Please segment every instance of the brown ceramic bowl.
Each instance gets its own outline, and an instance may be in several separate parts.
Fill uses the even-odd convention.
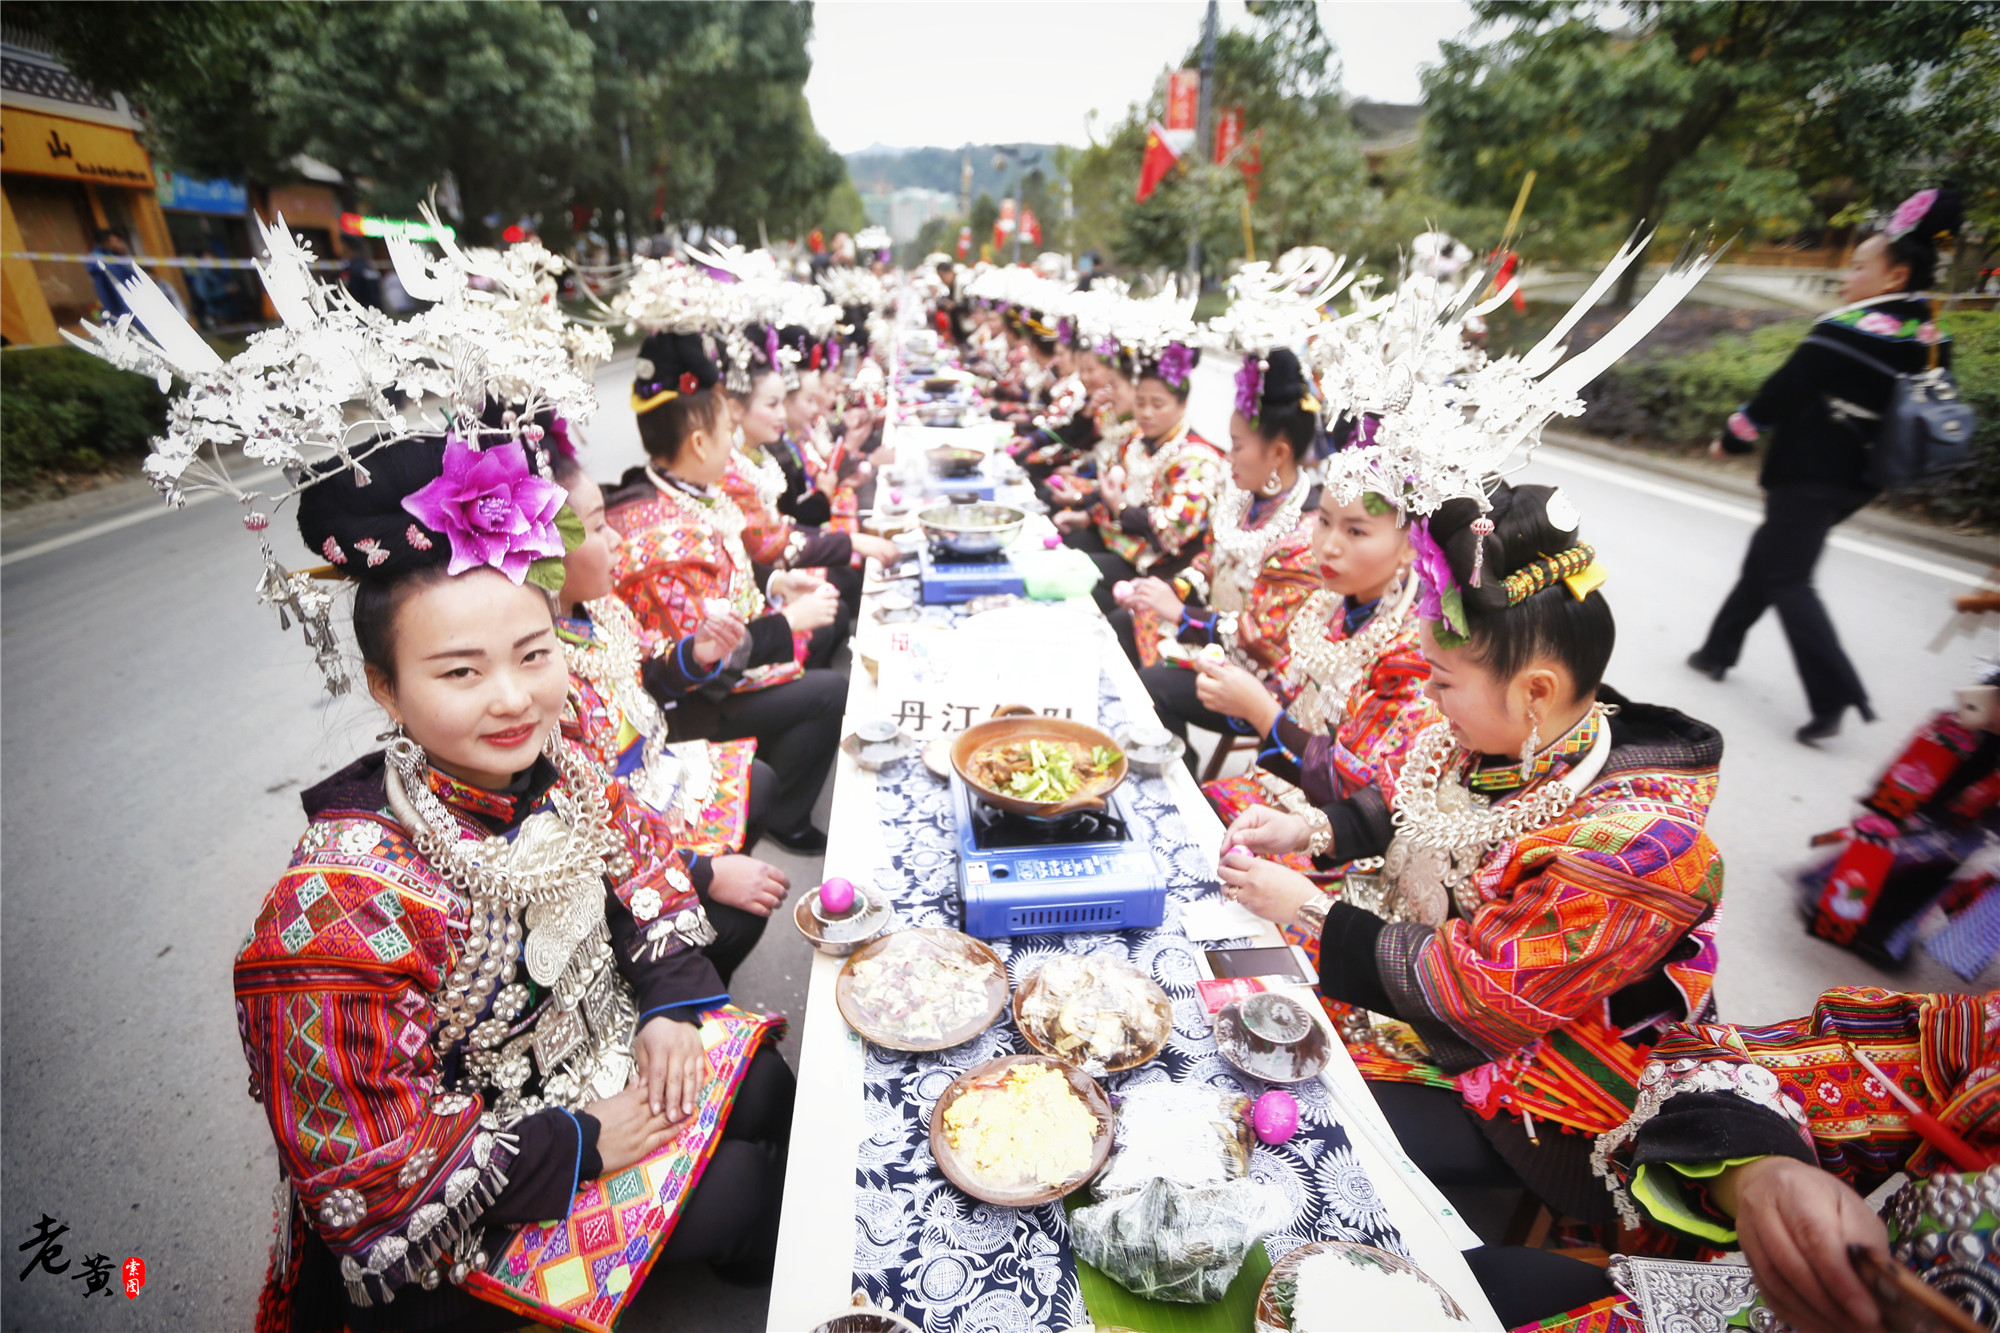
[[[979,799],[999,809],[1037,817],[1052,817],[1084,809],[1103,809],[1106,795],[1125,780],[1129,767],[1122,750],[1111,734],[1097,727],[1072,720],[1031,715],[991,719],[971,726],[956,739],[950,752],[953,769]],[[1072,742],[1088,748],[1101,746],[1120,755],[1107,776],[1060,801],[1034,801],[994,791],[971,778],[967,770],[972,757],[993,746],[1024,742],[1032,740]]]
[[[934,1159],[947,1179],[971,1197],[1002,1207],[1031,1207],[1059,1199],[1091,1180],[1103,1167],[1112,1148],[1114,1116],[1108,1098],[1096,1081],[1074,1067],[1042,1055],[1017,1055],[999,1058],[959,1076],[938,1098],[931,1112],[929,1140]],[[987,1180],[974,1173],[970,1164],[950,1143],[944,1129],[946,1111],[976,1080],[992,1077],[1021,1064],[1039,1064],[1062,1073],[1072,1089],[1096,1118],[1098,1126],[1089,1167],[1082,1174],[1053,1186],[1012,1186]]]

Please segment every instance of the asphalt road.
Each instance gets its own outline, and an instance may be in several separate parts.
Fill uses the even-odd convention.
[[[254,600],[255,552],[230,505],[213,503],[100,531],[105,519],[35,533],[35,547],[82,531],[84,539],[36,554],[18,543],[0,566],[0,872],[8,891],[0,902],[0,1163],[6,1185],[0,1213],[17,1280],[0,1282],[0,1322],[6,1329],[241,1329],[251,1322],[270,1235],[276,1158],[260,1108],[249,1100],[229,989],[231,958],[302,827],[297,792],[371,746],[380,716],[363,698],[326,699],[297,631],[283,636]],[[1550,450],[1530,473],[1568,487],[1609,570],[1621,636],[1609,679],[1631,697],[1675,705],[1720,727],[1729,741],[1712,829],[1729,862],[1719,995],[1727,1018],[1762,1022],[1801,1012],[1822,987],[1843,981],[1963,989],[1927,959],[1895,980],[1800,932],[1781,873],[1804,857],[1808,835],[1844,822],[1851,800],[1924,715],[1945,704],[1991,636],[1928,653],[1952,594],[1976,571],[1869,539],[1827,552],[1820,582],[1883,718],[1812,751],[1790,739],[1806,710],[1775,624],[1759,626],[1740,670],[1718,686],[1680,665],[1731,581],[1755,514],[1740,504]],[[656,1270],[626,1330],[762,1328],[763,1295],[722,1289],[699,1270]],[[780,921],[737,979],[739,999],[798,1013],[805,946]],[[637,458],[619,367],[604,374],[606,420],[585,430],[593,472],[608,479]],[[135,1302],[71,1279],[92,1255],[144,1258],[148,1285]],[[65,1226],[62,1274],[20,1273],[19,1247],[45,1214]],[[1197,425],[1218,432],[1230,398],[1226,367],[1204,367],[1195,407]],[[818,864],[777,855],[800,883],[813,883]]]

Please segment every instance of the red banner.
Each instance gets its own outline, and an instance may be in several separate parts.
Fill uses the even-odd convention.
[[[1037,216],[1030,210],[1024,208],[1022,213],[1021,232],[1024,243],[1031,246],[1039,247],[1042,242],[1042,232]]]
[[[1219,165],[1226,164],[1242,145],[1244,125],[1244,109],[1240,105],[1221,109],[1217,120],[1214,150],[1214,162]]]
[[[1258,198],[1262,165],[1261,154],[1262,128],[1243,149],[1238,158],[1238,166],[1245,180],[1247,196],[1250,202],[1255,203]]]
[[[992,244],[996,252],[1000,251],[1006,244],[1013,232],[1015,225],[1013,199],[1003,199],[1000,204],[999,214],[993,226]]]
[[[971,253],[972,237],[972,231],[969,225],[962,225],[959,231],[956,249],[956,255],[959,261],[965,261]]]
[[[1155,122],[1149,125],[1140,176],[1135,197],[1135,202],[1143,202],[1148,199],[1178,160],[1179,155],[1168,140],[1168,131]]]
[[[1170,130],[1195,130],[1197,126],[1200,90],[1200,73],[1196,70],[1183,69],[1170,72],[1167,94],[1165,127]]]

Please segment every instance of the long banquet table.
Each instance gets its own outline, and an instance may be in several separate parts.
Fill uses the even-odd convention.
[[[857,1164],[872,1138],[875,1158],[881,1158],[880,1106],[867,1096],[871,1055],[835,1008],[834,988],[843,960],[815,953],[796,1051],[799,1091],[767,1328],[784,1333],[808,1331],[845,1310],[857,1289],[858,1254],[882,1261],[881,1219],[865,1228]],[[1450,1293],[1470,1319],[1451,1328],[1496,1329],[1500,1327],[1459,1252],[1478,1241],[1439,1193],[1405,1157],[1338,1040],[1334,1058],[1310,1098],[1345,1136],[1377,1199],[1385,1228],[1392,1227],[1411,1259]],[[902,876],[885,870],[891,863],[883,819],[911,783],[944,783],[923,773],[917,756],[879,774],[862,769],[844,750],[837,759],[825,872],[896,891]],[[930,1333],[958,1333],[958,1329],[1090,1327],[1069,1273],[1070,1303],[1053,1305],[1036,1288],[1064,1278],[1057,1270],[1070,1256],[1065,1233],[1058,1253],[1014,1254],[988,1268],[978,1310],[945,1302],[899,1311]],[[1047,607],[1077,639],[1076,650],[1097,653],[1109,694],[1107,709],[1135,719],[1153,716],[1144,687],[1089,598]],[[1212,878],[1224,830],[1191,776],[1177,764],[1167,778],[1150,780],[1157,805],[1170,805],[1177,838]],[[857,663],[851,677],[842,734],[880,713],[877,682]],[[1150,945],[1190,949],[1171,912],[1165,926],[1147,934]],[[1020,1284],[1020,1309],[993,1309],[995,1280]],[[1012,1211],[965,1202],[981,1226],[1005,1228]],[[1329,1213],[1320,1232],[1328,1239],[1358,1236]],[[881,586],[870,577],[861,623],[869,625]],[[932,1101],[946,1079],[911,1080]],[[932,1228],[912,1217],[926,1250],[935,1250]],[[1116,935],[1083,937],[1066,947],[1091,947],[1090,941],[1119,941]],[[1255,943],[1282,943],[1277,930],[1266,925]],[[911,1149],[918,1170],[930,1170],[926,1148]],[[870,1188],[866,1203],[879,1212],[884,1193]],[[1185,901],[1203,890],[1184,887],[1177,895]],[[933,1280],[920,1271],[909,1291]],[[877,1161],[886,1173],[898,1164]]]

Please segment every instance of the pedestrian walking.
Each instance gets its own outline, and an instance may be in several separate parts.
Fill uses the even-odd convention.
[[[1859,244],[1839,293],[1849,303],[1825,316],[1749,402],[1731,416],[1709,452],[1744,454],[1766,444],[1760,482],[1766,493],[1765,520],[1751,538],[1738,582],[1723,603],[1702,646],[1688,658],[1689,665],[1719,681],[1739,660],[1745,636],[1768,607],[1776,610],[1807,696],[1812,717],[1794,734],[1808,745],[1836,735],[1848,707],[1873,721],[1867,690],[1842,646],[1812,579],[1828,533],[1878,494],[1866,478],[1871,437],[1895,385],[1890,374],[1840,350],[1845,347],[1879,365],[1910,374],[1926,369],[1935,347],[1941,364],[1949,364],[1951,344],[1933,323],[1927,293],[1937,269],[1939,244],[1955,233],[1962,213],[1955,194],[1931,188],[1900,204],[1886,228]]]

